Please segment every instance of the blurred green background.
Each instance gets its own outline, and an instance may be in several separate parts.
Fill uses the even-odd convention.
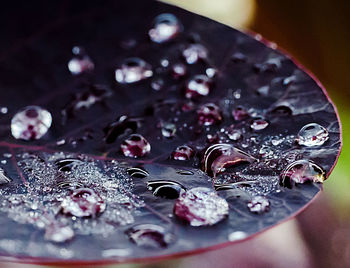
[[[350,131],[350,23],[350,1],[312,0],[214,0],[163,0],[242,30],[252,30],[261,34],[266,38],[277,43],[281,47],[286,50],[318,77],[327,89],[339,112],[342,121],[344,146],[338,163],[329,179],[324,184],[324,191],[310,207],[295,219],[287,222],[267,231],[253,239],[236,245],[194,256],[150,264],[140,264],[122,265],[116,267],[168,267],[172,268],[187,267],[214,268],[235,267],[350,267],[350,164],[346,164],[350,159],[349,139],[346,134]],[[10,264],[4,264],[0,267],[28,267],[22,265]]]

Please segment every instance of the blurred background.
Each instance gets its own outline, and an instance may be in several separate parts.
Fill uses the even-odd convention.
[[[236,245],[190,257],[149,264],[135,264],[110,267],[167,267],[171,268],[194,267],[206,268],[243,267],[350,267],[350,163],[350,149],[347,134],[350,130],[350,44],[350,1],[340,0],[336,1],[326,0],[282,0],[163,0],[170,3],[242,30],[252,30],[261,34],[266,38],[286,50],[308,69],[315,74],[327,89],[339,112],[342,121],[344,145],[340,159],[330,178],[324,184],[324,192],[312,203],[310,207],[295,219],[287,222],[267,231],[253,239]],[[5,267],[19,267],[9,264]]]

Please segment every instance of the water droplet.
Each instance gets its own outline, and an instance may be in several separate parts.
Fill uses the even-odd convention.
[[[208,51],[203,45],[199,44],[190,44],[182,53],[182,54],[188,64],[192,64],[196,63],[200,60],[202,60],[206,59],[208,55]]]
[[[144,178],[149,176],[149,173],[147,171],[140,167],[131,167],[133,168],[128,168],[127,171],[128,173],[131,177]]]
[[[207,96],[210,92],[210,88],[211,80],[205,75],[195,75],[194,77],[187,82],[186,88],[186,92],[185,94],[186,98],[194,98],[200,96]]]
[[[175,172],[181,175],[189,176],[190,175],[194,175],[194,172],[187,170],[178,170]]]
[[[270,203],[268,199],[266,197],[262,196],[254,196],[248,204],[247,206],[250,211],[250,212],[260,214],[267,212],[270,208]]]
[[[246,61],[247,59],[245,55],[241,53],[237,52],[233,54],[231,58],[233,62],[238,63],[242,63]]]
[[[141,124],[141,119],[137,118],[131,118],[127,116],[123,115],[119,117],[115,121],[111,123],[106,127],[103,130],[105,134],[105,139],[106,143],[113,143],[118,137],[130,134],[131,133],[135,133],[140,126]]]
[[[262,119],[257,119],[253,121],[250,126],[252,130],[259,131],[265,129],[269,124],[268,122]]]
[[[258,94],[264,96],[268,96],[270,88],[269,86],[265,86],[258,88],[257,91]]]
[[[40,107],[36,106],[28,106],[15,114],[11,121],[11,130],[13,137],[17,139],[30,140],[34,140],[39,139],[45,135],[49,129],[52,123],[52,117],[50,113],[46,110]]]
[[[212,68],[207,68],[206,71],[206,75],[210,78],[212,78],[216,75],[217,71],[216,69]]]
[[[151,88],[154,90],[158,91],[162,89],[164,85],[164,83],[163,79],[159,78],[155,79],[151,82]]]
[[[232,115],[233,117],[236,121],[240,121],[245,119],[249,117],[249,114],[247,110],[242,107],[238,107],[232,111]]]
[[[4,153],[3,155],[4,157],[9,159],[10,157],[11,159],[12,155],[11,153]]]
[[[63,199],[61,206],[62,213],[79,217],[95,217],[101,213],[105,211],[106,205],[102,199],[92,190],[88,188],[80,188],[75,190],[68,196]]]
[[[216,177],[217,174],[224,172],[227,167],[235,165],[242,163],[251,163],[255,161],[255,158],[244,152],[236,148],[231,144],[215,144],[208,147],[205,152],[203,157],[202,164],[203,169],[209,176]]]
[[[205,226],[212,225],[216,224],[226,218],[228,214],[228,204],[226,200],[216,194],[216,192],[208,188],[202,187],[197,187],[182,193],[175,203],[174,210],[175,215],[186,222],[192,226]]]
[[[123,61],[120,67],[115,70],[115,77],[116,81],[122,84],[129,83],[134,83],[150,77],[152,77],[153,73],[151,65],[139,58],[133,57],[135,58],[129,58]]]
[[[61,146],[65,144],[66,142],[66,140],[65,139],[61,139],[57,141],[56,144],[57,146]]]
[[[316,123],[312,123],[305,125],[299,132],[297,137],[297,141],[299,145],[308,146],[306,147],[318,146],[322,145],[327,141],[329,137],[328,135],[328,131],[322,126]]]
[[[237,90],[233,92],[233,97],[236,99],[240,99],[241,98],[242,90],[241,89],[237,89]]]
[[[189,160],[194,154],[194,150],[190,147],[186,145],[184,145],[177,147],[172,153],[172,157],[174,160],[178,160],[182,161]]]
[[[8,108],[6,107],[0,107],[0,113],[3,114],[7,114],[8,112]]]
[[[166,231],[162,226],[151,224],[140,224],[128,229],[126,233],[130,240],[138,246],[145,248],[154,249],[166,248],[170,244],[175,240],[174,235],[170,232]]]
[[[49,225],[48,225],[45,230],[45,239],[56,243],[62,243],[72,239],[74,236],[74,232],[72,228],[68,226],[61,225],[61,224],[54,223]]]
[[[125,157],[133,157],[135,158],[144,156],[149,153],[150,153],[151,149],[151,147],[149,143],[142,135],[138,134],[132,134],[128,138],[124,140],[120,147]]]
[[[1,167],[0,169],[0,185],[9,183],[11,180],[10,178],[6,176],[5,172]]]
[[[172,65],[172,73],[173,77],[177,79],[182,77],[186,75],[187,69],[185,65],[180,63],[179,63]]]
[[[184,186],[176,182],[168,180],[160,180],[156,181],[151,181],[147,182],[147,186],[150,191],[152,191],[155,196],[161,197],[169,199],[177,199],[179,196],[181,192],[185,190]]]
[[[275,146],[277,146],[281,144],[284,140],[284,138],[276,137],[275,137],[271,139],[271,144]]]
[[[166,68],[167,67],[169,66],[169,60],[165,59],[161,59],[160,63],[162,67]]]
[[[227,135],[229,139],[235,141],[239,140],[242,136],[242,132],[240,130],[236,130],[235,129],[227,131]]]
[[[92,71],[94,68],[94,64],[90,58],[90,57],[85,54],[84,50],[80,47],[75,46],[72,50],[73,54],[77,55],[71,59],[68,63],[68,68],[70,72],[74,75],[78,75],[82,73]]]
[[[208,103],[201,106],[200,107],[197,111],[198,120],[199,124],[206,126],[215,125],[213,124],[218,124],[222,121],[222,117],[220,108],[216,105],[212,103]]]
[[[162,123],[161,132],[163,136],[163,137],[167,138],[171,138],[175,136],[176,132],[176,125],[172,123],[170,123],[164,122],[166,123]]]
[[[301,184],[307,182],[318,182],[322,183],[326,179],[325,174],[322,168],[313,162],[308,160],[298,160],[291,163],[281,172],[280,177],[280,181],[281,185],[291,188],[293,185],[293,183],[299,183]]]
[[[235,231],[231,233],[230,233],[228,237],[228,240],[232,242],[235,241],[243,240],[244,239],[248,236],[247,233],[246,233],[242,231]]]
[[[176,17],[172,14],[167,13],[163,13],[163,14],[158,15],[155,19],[153,28],[149,30],[148,34],[151,40],[156,43],[162,43],[170,40],[177,36],[182,30],[182,26],[181,24]]]

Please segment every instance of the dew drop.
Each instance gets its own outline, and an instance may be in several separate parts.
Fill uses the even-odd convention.
[[[161,132],[163,137],[167,138],[171,138],[175,136],[176,132],[176,125],[172,123],[170,123],[164,122],[166,123],[162,123]]]
[[[162,226],[151,224],[140,224],[126,230],[127,235],[132,242],[138,246],[145,248],[152,249],[159,249],[168,247],[168,245],[172,243],[175,239],[174,235],[170,232],[166,231]]]
[[[199,44],[192,44],[187,47],[187,48],[183,50],[182,54],[188,64],[192,64],[196,63],[200,60],[202,60],[206,59],[208,55],[208,51],[203,45]]]
[[[222,117],[220,108],[216,105],[212,103],[208,103],[201,106],[200,107],[197,111],[198,120],[199,124],[206,126],[215,125],[213,124],[218,124],[222,121]]]
[[[324,170],[319,166],[313,162],[308,160],[298,160],[291,163],[281,172],[280,177],[280,181],[281,185],[290,188],[292,187],[294,183],[302,184],[306,182],[318,182],[322,183],[326,179]]]
[[[296,139],[299,145],[308,146],[306,147],[318,146],[322,145],[327,141],[329,137],[328,132],[324,127],[316,123],[311,123],[306,125],[300,130]]]
[[[182,161],[189,160],[194,154],[194,150],[190,147],[186,145],[184,145],[177,147],[172,153],[172,157],[174,160],[178,160]]]
[[[168,180],[159,180],[157,181],[149,181],[147,184],[148,189],[153,192],[155,196],[161,197],[169,199],[177,199],[180,195],[181,192],[185,190],[184,186],[176,182]]]
[[[268,122],[262,119],[256,119],[255,121],[254,119],[250,126],[252,130],[259,131],[265,129],[269,124]]]
[[[228,138],[233,141],[235,141],[239,140],[242,136],[242,132],[239,130],[232,129],[234,130],[229,130],[227,133]]]
[[[35,140],[39,139],[45,135],[49,129],[52,123],[52,117],[50,113],[46,110],[38,106],[28,106],[15,114],[11,121],[11,132],[14,138],[18,139],[29,140]]]
[[[195,75],[194,77],[187,82],[186,88],[186,92],[185,94],[186,98],[194,98],[200,96],[207,96],[210,92],[210,88],[211,80],[205,75]]]
[[[90,57],[85,54],[84,50],[80,47],[74,46],[76,47],[73,47],[72,51],[75,56],[68,63],[68,68],[70,72],[74,75],[78,75],[82,73],[92,71],[94,68],[94,64],[90,58]]]
[[[106,143],[113,143],[118,137],[132,133],[136,132],[139,127],[140,127],[141,123],[141,119],[137,118],[132,118],[125,115],[122,115],[103,129],[103,130],[105,134],[105,139]]]
[[[162,43],[170,40],[177,36],[182,30],[182,26],[181,24],[176,17],[172,14],[166,13],[164,13],[157,16],[154,21],[154,25],[152,29],[150,29],[148,33],[151,40],[156,43]]]
[[[123,61],[120,67],[115,70],[115,77],[116,81],[122,84],[134,83],[148,78],[152,77],[153,73],[151,65],[139,58],[133,57],[135,58],[129,58]]]
[[[45,230],[45,239],[56,243],[62,243],[72,239],[74,236],[74,232],[72,228],[68,226],[60,225],[62,224],[53,223],[49,225],[48,225]]]
[[[226,218],[228,214],[228,204],[226,200],[216,194],[216,192],[208,188],[202,187],[197,187],[182,193],[175,203],[174,210],[175,215],[186,222],[192,226],[208,226],[216,224]]]
[[[268,199],[266,197],[262,196],[254,196],[251,200],[247,205],[248,208],[250,212],[260,214],[262,214],[270,210],[270,203]]]
[[[128,137],[128,138],[124,140],[120,147],[124,155],[124,156],[129,157],[137,158],[138,157],[142,157],[151,152],[151,147],[149,143],[142,135],[138,134],[133,134]]]
[[[88,188],[80,188],[75,190],[68,196],[63,199],[61,206],[62,213],[79,217],[95,217],[101,213],[105,211],[106,205],[104,201],[92,190]]]

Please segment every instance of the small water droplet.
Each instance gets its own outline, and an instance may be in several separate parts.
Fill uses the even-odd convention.
[[[270,208],[270,203],[268,199],[266,197],[262,196],[254,196],[251,200],[247,205],[248,208],[250,212],[260,214],[267,212]]]
[[[163,137],[167,138],[171,138],[175,136],[176,132],[176,125],[172,123],[170,123],[164,122],[166,123],[162,123],[161,132],[163,136]]]
[[[231,58],[233,62],[238,63],[242,63],[246,61],[246,56],[244,54],[237,52],[233,54]]]
[[[322,168],[313,162],[308,160],[298,160],[291,163],[281,172],[280,177],[280,181],[281,185],[290,188],[292,187],[294,183],[299,183],[301,184],[307,182],[318,182],[322,183],[326,179],[325,174]]]
[[[175,236],[170,232],[166,231],[166,229],[161,226],[152,224],[140,224],[128,229],[126,233],[130,240],[138,246],[145,248],[152,249],[156,249],[165,248],[175,240]]]
[[[6,107],[0,107],[0,113],[3,114],[7,114],[8,112],[8,108]]]
[[[238,89],[233,92],[233,97],[236,99],[240,99],[241,98],[242,90],[240,89]]]
[[[152,80],[151,84],[151,88],[154,90],[158,91],[162,89],[164,85],[164,83],[163,79],[159,78]]]
[[[45,239],[56,243],[62,243],[72,239],[74,236],[74,232],[72,228],[68,226],[61,225],[61,224],[54,223],[49,225],[48,225],[45,230]]]
[[[178,160],[182,161],[189,160],[194,154],[194,150],[190,147],[186,145],[184,145],[177,147],[172,153],[172,157],[174,160]]]
[[[88,188],[80,188],[75,190],[68,196],[63,199],[61,206],[62,213],[79,217],[95,217],[101,213],[105,211],[106,205],[104,201],[92,190]]]
[[[115,77],[116,81],[122,84],[129,83],[134,83],[153,76],[153,73],[151,65],[139,58],[133,57],[135,58],[129,58],[123,61],[120,67],[115,70]]]
[[[268,96],[270,88],[269,86],[263,86],[257,89],[257,93],[262,96]]]
[[[14,138],[18,139],[29,140],[34,140],[39,139],[45,135],[49,129],[52,123],[52,117],[50,113],[46,110],[40,107],[36,106],[28,106],[15,114],[11,121],[11,132]]]
[[[239,130],[232,129],[234,130],[229,130],[227,133],[228,138],[231,140],[235,141],[239,140],[242,136],[242,132]]]
[[[216,192],[208,188],[202,187],[194,188],[187,191],[188,192],[183,192],[177,200],[174,207],[174,214],[178,217],[186,222],[192,226],[208,226],[216,224],[224,219],[228,216],[228,204],[226,200],[216,194]]]
[[[238,107],[232,111],[232,115],[233,117],[236,121],[240,121],[245,119],[249,117],[249,113],[248,112],[245,108],[241,107]]]
[[[125,157],[131,157],[135,158],[144,156],[149,153],[150,153],[151,149],[151,147],[149,143],[142,135],[138,134],[132,134],[128,138],[124,140],[120,147]]]
[[[125,115],[122,115],[103,129],[103,130],[105,134],[105,139],[106,143],[112,143],[119,137],[130,134],[131,133],[135,133],[137,130],[141,125],[141,119],[139,118],[132,118]]]
[[[61,139],[57,141],[56,144],[57,146],[61,146],[65,144],[66,142],[66,140],[65,139]]]
[[[196,63],[200,60],[202,60],[206,59],[208,55],[208,51],[203,45],[199,44],[190,44],[182,53],[182,54],[188,64],[192,64]]]
[[[297,137],[297,141],[299,145],[308,146],[306,147],[318,146],[322,145],[327,141],[329,137],[327,129],[326,129],[322,126],[316,123],[312,123],[305,125],[299,132]]]
[[[201,106],[200,107],[197,111],[198,120],[199,124],[206,126],[215,125],[213,124],[218,124],[222,121],[222,117],[220,108],[216,105],[212,103],[208,103]]]
[[[153,28],[149,30],[148,34],[151,40],[156,43],[162,43],[170,40],[177,36],[182,30],[182,26],[181,24],[176,17],[172,14],[167,13],[163,13],[163,14],[158,15],[155,19]]]
[[[247,233],[246,233],[242,231],[235,231],[231,233],[230,233],[228,237],[228,240],[232,242],[235,241],[243,240],[244,239],[248,236]]]
[[[250,126],[252,130],[259,131],[265,129],[269,124],[268,122],[262,119],[257,119],[253,121]]]
[[[200,96],[206,96],[210,93],[210,89],[211,81],[206,75],[195,75],[194,77],[187,82],[186,88],[186,92],[185,94],[186,98],[194,98]]]
[[[80,48],[82,47],[74,46],[76,47],[73,47],[72,51],[75,56],[68,63],[68,68],[70,72],[74,75],[78,75],[82,73],[92,71],[94,68],[94,64],[90,58],[90,57],[86,55],[84,49]]]

